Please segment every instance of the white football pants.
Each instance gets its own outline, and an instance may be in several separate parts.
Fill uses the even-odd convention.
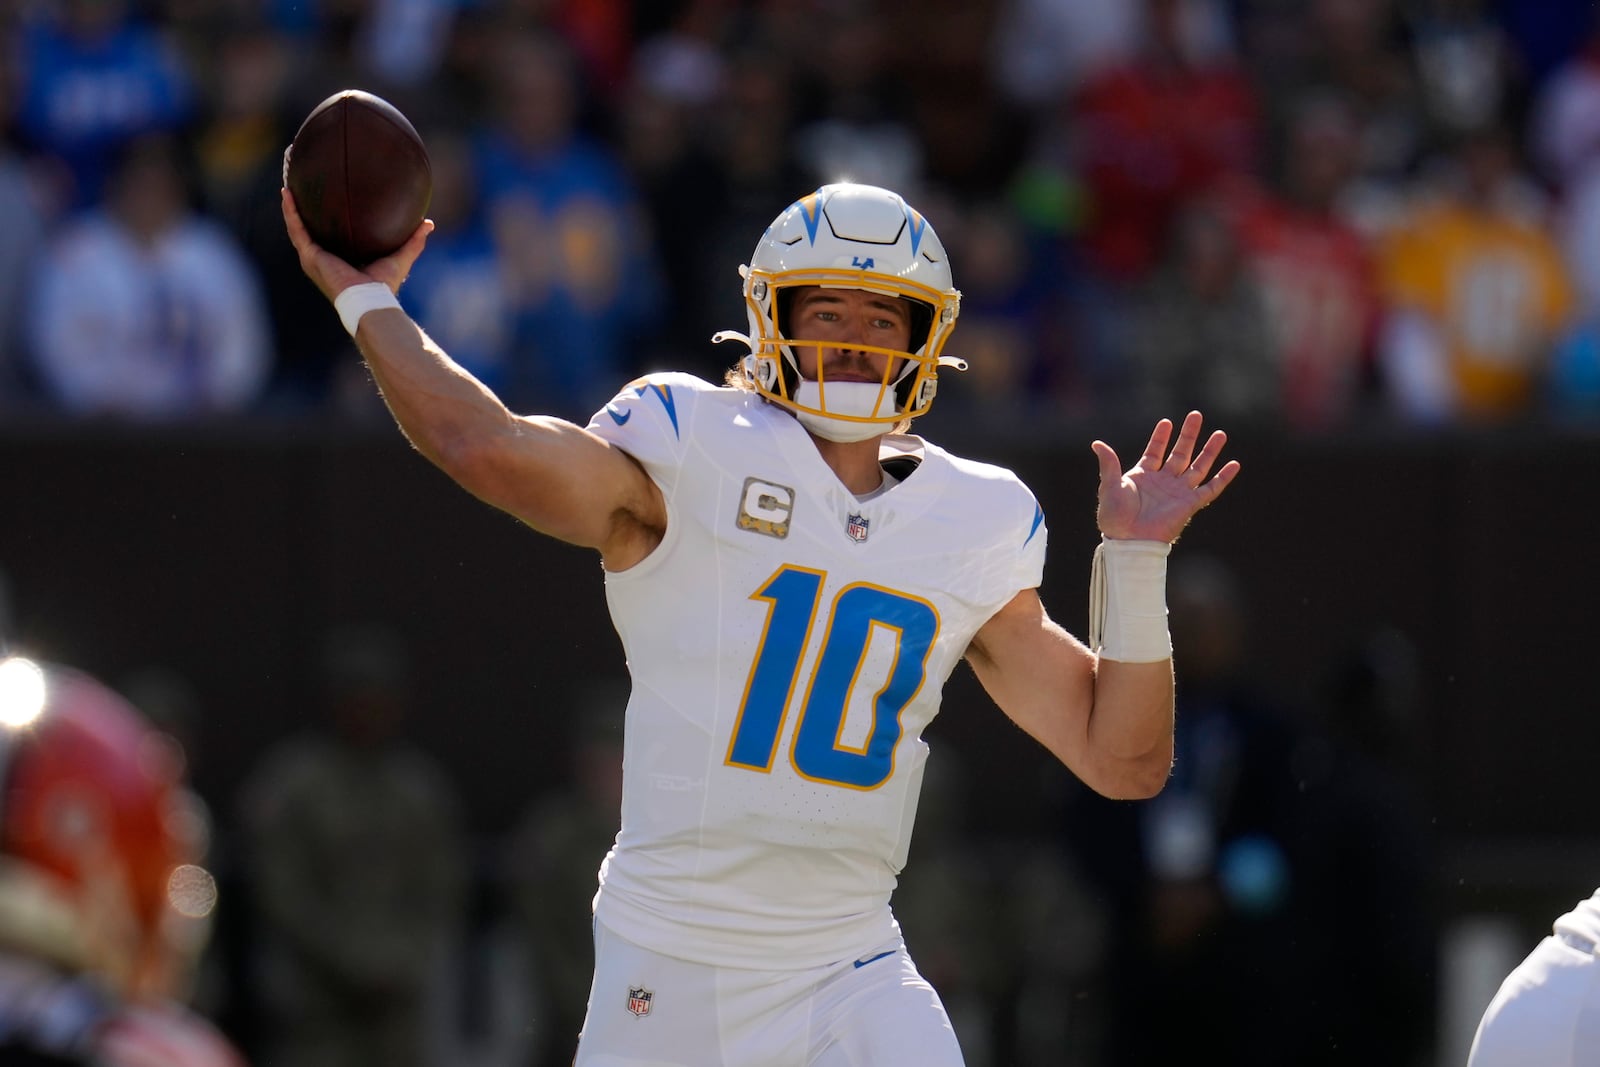
[[[963,1060],[950,1020],[936,992],[918,972],[902,942],[896,940],[856,959],[813,969],[760,971],[697,964],[653,953],[629,942],[597,923],[595,977],[574,1067],[886,1067],[909,1064],[921,1067],[962,1067]]]

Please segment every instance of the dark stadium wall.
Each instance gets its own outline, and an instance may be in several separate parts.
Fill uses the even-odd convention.
[[[564,780],[563,748],[595,682],[626,672],[619,644],[604,611],[602,571],[594,554],[550,542],[461,492],[385,428],[358,431],[228,427],[0,430],[0,569],[12,576],[22,644],[41,656],[79,664],[112,681],[150,663],[175,667],[193,682],[205,703],[194,751],[195,781],[225,820],[235,786],[267,744],[314,716],[316,638],[327,624],[376,619],[397,625],[416,657],[416,704],[410,731],[453,769],[478,829],[499,832],[535,794]],[[1255,681],[1307,715],[1333,662],[1365,634],[1392,625],[1414,640],[1422,663],[1423,780],[1441,841],[1468,877],[1495,878],[1495,855],[1536,842],[1600,836],[1578,813],[1588,811],[1600,726],[1592,695],[1598,582],[1588,493],[1600,482],[1600,440],[1550,432],[1491,435],[1302,437],[1245,429],[1229,445],[1246,469],[1237,486],[1186,533],[1178,552],[1214,554],[1237,571],[1247,591]],[[1100,433],[1130,459],[1144,443],[1132,429],[1071,427],[1054,439],[952,441],[953,448],[1016,468],[1038,492],[1050,522],[1051,556],[1044,599],[1064,626],[1082,634],[1093,527],[1094,462],[1085,442]],[[959,743],[981,777],[971,799],[981,818],[1012,819],[1023,829],[1046,816],[1030,783],[1059,784],[1064,774],[1001,718],[962,669],[930,734],[932,745]]]

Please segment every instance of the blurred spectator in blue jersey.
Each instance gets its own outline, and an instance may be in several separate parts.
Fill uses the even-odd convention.
[[[952,257],[961,263],[962,316],[960,333],[950,351],[968,361],[969,369],[941,401],[952,407],[936,409],[945,415],[981,413],[1004,422],[1035,405],[1060,403],[1072,384],[1066,381],[1074,372],[1066,335],[1075,307],[1067,274],[1044,268],[1037,257],[1042,249],[1031,241],[1018,216],[999,201],[986,201],[966,208],[954,200],[938,203],[930,197],[928,203],[937,203],[937,216],[948,221],[943,231]]]
[[[502,260],[481,207],[474,161],[468,139],[446,128],[436,127],[425,133],[433,172],[433,193],[429,214],[436,227],[429,239],[428,255],[418,260],[400,295],[409,313],[455,360],[493,391],[504,397],[510,387],[516,325]],[[370,387],[362,382],[362,395],[370,394]]]
[[[129,137],[153,130],[176,130],[190,115],[193,104],[192,78],[176,48],[160,29],[137,16],[128,0],[63,0],[23,23],[25,67],[20,117],[22,131],[35,146],[59,158],[65,166],[65,200],[74,207],[87,207],[100,199],[116,150]]]
[[[576,60],[565,41],[536,30],[512,29],[498,39],[491,72],[493,117],[478,139],[477,158],[485,210],[506,277],[517,323],[516,354],[506,374],[502,397],[512,409],[537,404],[542,411],[583,419],[609,397],[617,379],[637,369],[630,364],[632,344],[654,323],[660,304],[660,282],[646,217],[630,179],[612,149],[581,128],[582,89]]]

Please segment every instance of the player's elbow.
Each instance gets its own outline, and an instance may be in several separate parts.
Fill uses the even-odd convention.
[[[1101,767],[1093,780],[1086,783],[1097,792],[1111,800],[1146,800],[1154,797],[1162,791],[1170,777],[1172,766],[1172,751],[1170,746],[1165,746],[1137,758],[1116,760]]]
[[[1126,778],[1125,796],[1121,799],[1144,800],[1157,796],[1164,788],[1170,778],[1171,770],[1171,759],[1156,763],[1152,763]]]

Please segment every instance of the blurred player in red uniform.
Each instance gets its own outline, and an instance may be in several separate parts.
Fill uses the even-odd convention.
[[[204,843],[204,820],[184,784],[182,753],[174,741],[152,729],[130,704],[83,673],[14,656],[0,659],[0,1061],[8,1065],[90,1065],[104,1067],[243,1067],[244,1060],[212,1026],[178,1002],[207,931],[216,883],[197,863]]]

